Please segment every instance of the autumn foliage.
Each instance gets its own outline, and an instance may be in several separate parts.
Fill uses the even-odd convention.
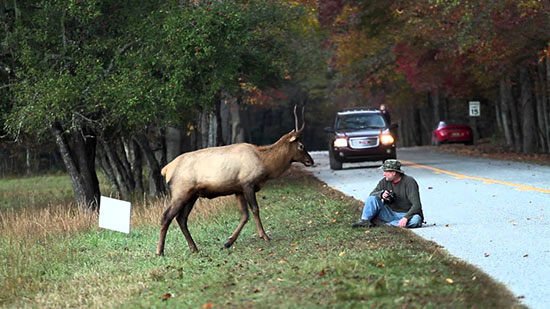
[[[522,152],[541,151],[550,151],[550,66],[548,61],[550,37],[550,2],[530,0],[478,1],[406,1],[402,0],[386,1],[340,1],[336,0],[319,3],[319,22],[330,29],[330,46],[334,53],[331,64],[340,74],[341,83],[360,91],[365,98],[383,94],[386,102],[395,107],[409,104],[412,108],[428,104],[432,120],[425,120],[429,126],[446,115],[444,103],[460,100],[464,102],[476,98],[485,102],[490,109],[495,110],[496,119],[488,120],[498,124],[500,133],[507,136],[506,143]],[[412,98],[419,95],[429,98],[428,102],[411,104]],[[511,90],[507,95],[499,91],[502,82],[506,82]],[[403,88],[412,90],[408,96],[403,96]],[[526,137],[537,135],[532,141]],[[526,70],[527,74],[521,75],[520,70]],[[513,113],[514,109],[527,111]]]

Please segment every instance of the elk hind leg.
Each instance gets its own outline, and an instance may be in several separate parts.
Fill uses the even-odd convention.
[[[227,248],[231,247],[232,245],[238,237],[242,229],[248,220],[249,218],[249,214],[246,201],[243,195],[244,194],[236,194],[237,202],[241,215],[240,222],[233,234],[229,237],[228,241],[224,244],[224,247]]]
[[[164,212],[161,221],[161,226],[159,239],[156,252],[157,255],[160,256],[164,255],[164,250],[166,235],[169,227],[172,221],[176,216],[182,209],[189,197],[188,194],[182,198],[173,197],[168,208]]]
[[[176,219],[185,237],[189,247],[192,252],[198,252],[198,250],[195,243],[192,238],[187,226],[188,217],[197,199],[197,197],[193,197],[186,203],[185,204],[182,211],[176,216]]]

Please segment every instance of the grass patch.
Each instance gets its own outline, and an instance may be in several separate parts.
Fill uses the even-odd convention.
[[[201,201],[193,211],[189,226],[200,252],[191,254],[175,221],[167,234],[165,257],[158,258],[154,254],[159,231],[158,222],[165,205],[165,200],[141,202],[134,206],[132,216],[132,231],[130,235],[98,229],[97,221],[77,212],[61,211],[56,215],[70,226],[82,222],[78,229],[52,228],[49,233],[22,237],[24,233],[10,232],[13,217],[0,217],[0,257],[4,262],[0,269],[0,305],[7,307],[140,307],[195,308],[226,307],[282,308],[325,307],[351,308],[368,307],[479,307],[521,307],[508,290],[493,281],[479,270],[448,255],[435,244],[424,240],[408,231],[392,227],[381,227],[368,230],[352,230],[349,225],[359,214],[360,202],[329,189],[312,177],[299,173],[269,183],[258,195],[264,227],[273,241],[266,243],[257,237],[255,222],[251,218],[232,248],[220,250],[226,239],[237,226],[239,215],[233,198]],[[31,220],[23,211],[17,221]],[[33,234],[37,231],[29,224],[28,233]]]

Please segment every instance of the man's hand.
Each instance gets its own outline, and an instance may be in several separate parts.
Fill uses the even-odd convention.
[[[389,194],[390,193],[386,190],[385,189],[381,196],[383,200],[384,199],[387,198]]]
[[[406,227],[408,220],[408,219],[404,217],[405,218],[400,219],[398,223],[398,226],[401,227]]]

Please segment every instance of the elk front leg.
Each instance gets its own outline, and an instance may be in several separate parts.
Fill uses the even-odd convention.
[[[243,195],[244,194],[236,194],[237,202],[241,216],[240,222],[238,226],[234,232],[229,238],[227,242],[224,245],[225,248],[228,248],[232,246],[232,245],[238,237],[242,229],[248,220],[249,218],[249,214],[245,199]]]
[[[245,196],[252,211],[257,227],[258,235],[266,242],[270,240],[270,239],[265,232],[263,228],[259,214],[259,207],[256,199],[255,192],[252,188],[245,190]]]

